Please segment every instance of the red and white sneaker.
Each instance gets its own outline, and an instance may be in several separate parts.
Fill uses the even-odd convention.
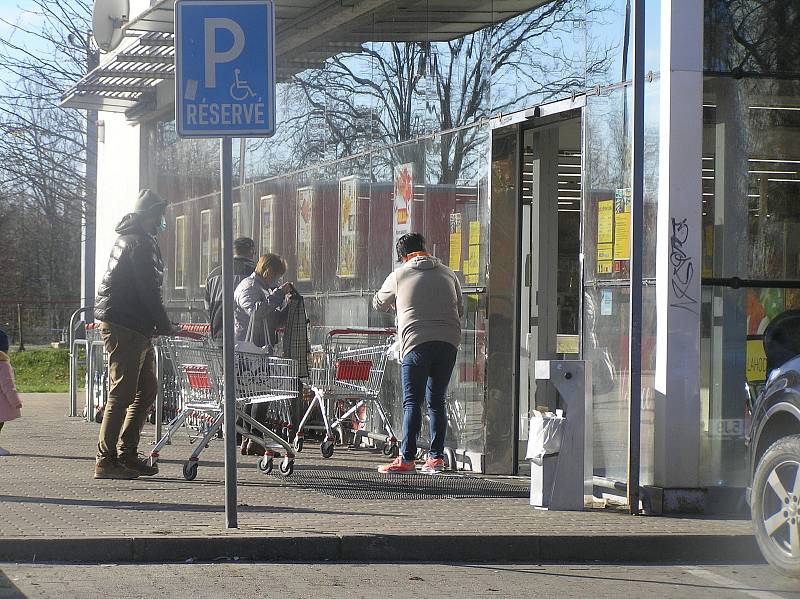
[[[444,462],[443,458],[434,458],[428,457],[424,465],[422,466],[421,471],[422,474],[433,475],[437,475],[443,473],[445,469]]]
[[[416,474],[416,469],[414,461],[407,462],[400,456],[395,459],[394,461],[389,464],[378,467],[378,472],[386,474]]]

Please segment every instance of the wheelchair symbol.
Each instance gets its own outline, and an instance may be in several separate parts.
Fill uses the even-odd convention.
[[[255,97],[256,93],[252,89],[247,81],[240,79],[240,69],[236,68],[234,71],[235,80],[230,87],[230,95],[234,100],[243,101],[251,97]]]

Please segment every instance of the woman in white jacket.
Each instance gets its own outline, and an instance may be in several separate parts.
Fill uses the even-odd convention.
[[[285,303],[286,295],[291,288],[291,283],[280,284],[280,280],[286,271],[286,261],[276,254],[266,254],[259,258],[254,272],[240,282],[234,293],[234,332],[236,342],[249,341],[260,347],[274,347],[277,342],[277,329],[282,326],[285,318],[281,309]],[[263,455],[264,448],[243,438],[241,448],[242,455]],[[267,404],[255,404],[263,407],[254,409],[252,405],[246,406],[246,411],[259,422],[263,422],[263,412]]]
[[[260,257],[253,273],[241,281],[234,293],[234,333],[236,341],[251,341],[260,347],[274,346],[276,339],[276,331],[282,323],[280,310],[291,287],[290,282],[280,284],[280,280],[286,271],[286,262],[277,254],[267,254]],[[251,319],[255,319],[252,325],[252,338],[248,339],[247,334]]]

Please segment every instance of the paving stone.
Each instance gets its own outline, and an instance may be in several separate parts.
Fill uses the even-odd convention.
[[[182,464],[193,448],[182,430],[162,452],[159,475],[131,481],[97,481],[92,478],[99,425],[67,418],[67,397],[60,394],[32,394],[24,396],[24,418],[7,424],[2,433],[2,445],[15,454],[0,460],[0,539],[59,539],[141,537],[273,536],[330,535],[338,537],[440,535],[444,537],[463,536],[509,537],[542,536],[572,538],[677,535],[702,538],[751,535],[749,521],[714,518],[636,517],[608,510],[576,513],[537,511],[523,498],[491,498],[371,500],[339,499],[307,485],[291,484],[279,476],[261,474],[255,467],[256,458],[239,456],[239,530],[224,529],[223,443],[217,439],[203,454],[197,479],[189,483],[182,477]],[[324,460],[312,443],[297,458],[295,471],[333,469],[356,472],[371,472],[386,459],[376,451],[339,449],[331,460]],[[153,426],[146,425],[141,449],[146,450],[153,439]],[[491,477],[512,486],[526,483],[522,478]]]

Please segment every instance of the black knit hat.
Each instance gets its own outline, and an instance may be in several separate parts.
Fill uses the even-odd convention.
[[[147,188],[141,190],[134,207],[134,213],[145,215],[163,214],[167,206],[167,202],[155,192]]]
[[[6,333],[0,328],[0,351],[8,353],[9,348],[9,339]]]

